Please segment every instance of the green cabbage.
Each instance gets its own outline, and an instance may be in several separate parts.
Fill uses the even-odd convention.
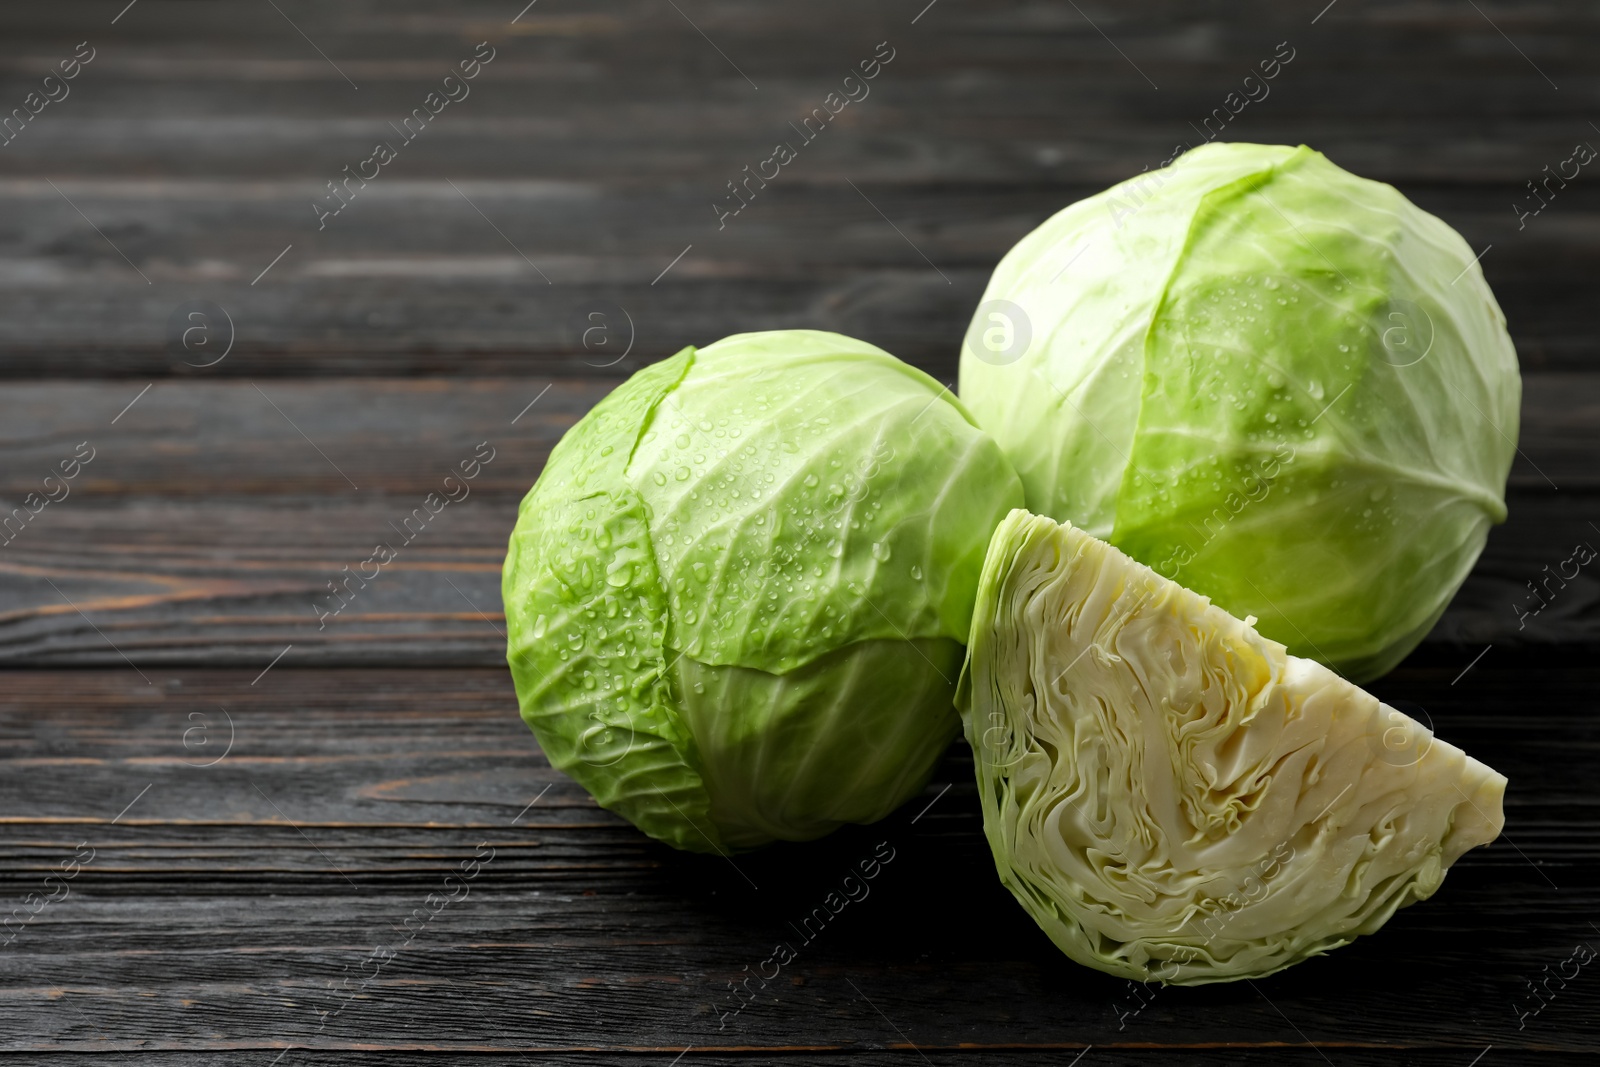
[[[960,386],[963,401],[1011,458],[1023,481],[1029,509],[1078,525],[1239,615],[1257,615],[1263,633],[1360,681],[1386,672],[1426,635],[1472,566],[1492,524],[1505,519],[1503,492],[1517,437],[1521,379],[1502,315],[1462,237],[1386,185],[1355,177],[1307,148],[1217,143],[1061,211],[1019,242],[997,266],[962,351]]]
[[[1493,841],[1502,827],[1505,778],[1317,663],[1292,656],[1250,626],[1083,531],[1018,510],[997,529],[985,562],[958,702],[975,759],[986,833],[1002,880],[1056,945],[1079,963],[1136,980],[1196,984],[1263,976],[1376,930],[1401,906],[1433,895],[1450,865],[1468,849]]]
[[[1023,494],[1009,463],[945,388],[875,347],[828,332],[783,331],[733,336],[699,351],[690,348],[631,377],[567,432],[521,505],[503,576],[509,658],[523,714],[551,762],[648,834],[683,849],[718,851],[823,835],[842,823],[878,820],[919,792],[960,725],[951,702],[988,535]]]

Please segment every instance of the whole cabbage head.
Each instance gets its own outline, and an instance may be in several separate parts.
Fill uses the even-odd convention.
[[[1386,672],[1427,634],[1476,560],[1491,524],[1505,519],[1504,489],[1517,438],[1520,382],[1514,348],[1472,251],[1456,232],[1387,185],[1352,176],[1309,148],[1215,143],[1190,151],[1172,164],[1067,207],[1020,241],[998,264],[963,348],[959,386],[963,400],[1017,466],[1031,510],[1076,524],[1238,615],[1257,615],[1262,633],[1359,681]]]
[[[648,834],[682,849],[721,851],[821,836],[843,823],[878,820],[918,793],[960,726],[952,702],[984,552],[993,528],[1023,498],[1019,482],[999,449],[941,384],[869,344],[826,332],[780,331],[733,336],[701,350],[691,348],[636,373],[567,432],[521,506],[502,577],[510,663],[523,714],[551,762]]]
[[[1456,859],[1500,833],[1505,778],[1316,662],[1292,656],[1250,625],[1080,530],[1018,510],[996,530],[983,573],[959,701],[975,760],[985,828],[1001,878],[1044,931],[1074,960],[1121,977],[1186,985],[1260,977],[1379,929],[1398,908],[1433,895]]]

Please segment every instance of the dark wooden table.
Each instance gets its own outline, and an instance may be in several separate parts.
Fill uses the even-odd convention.
[[[1365,3],[734,2],[727,0],[376,2],[106,0],[8,5],[0,15],[0,108],[25,107],[0,150],[0,509],[54,494],[0,552],[0,881],[5,910],[52,897],[0,953],[0,1062],[41,1064],[638,1063],[1482,1064],[1592,1062],[1600,1031],[1600,963],[1573,963],[1600,940],[1596,577],[1587,569],[1522,628],[1511,606],[1579,541],[1600,542],[1599,181],[1589,170],[1520,223],[1527,183],[1600,136],[1600,11],[1574,0]],[[1055,951],[997,883],[982,839],[968,753],[955,747],[924,797],[880,825],[726,861],[658,848],[549,769],[517,715],[503,659],[498,569],[517,503],[559,435],[625,374],[686,345],[749,329],[814,326],[866,337],[950,380],[959,336],[992,266],[1012,242],[1060,206],[1167,158],[1282,41],[1295,57],[1223,133],[1227,139],[1311,143],[1351,170],[1391,182],[1465,233],[1502,301],[1523,361],[1526,399],[1507,522],[1428,643],[1375,690],[1424,709],[1438,731],[1510,775],[1505,837],[1463,859],[1434,900],[1401,913],[1382,934],[1268,980],[1195,990],[1140,988],[1076,967]],[[312,600],[485,440],[496,450],[468,499],[445,510],[343,613],[320,628]],[[883,41],[894,57],[855,103],[723,229],[712,205]],[[860,858],[892,848],[884,874],[742,1012],[729,991]],[[400,147],[336,214],[328,183],[364,165],[381,139]],[[464,93],[405,141],[400,121],[445,90]],[[467,864],[471,889],[422,925],[450,875]],[[66,487],[43,480],[64,458],[93,455]],[[476,78],[444,82],[477,53]]]

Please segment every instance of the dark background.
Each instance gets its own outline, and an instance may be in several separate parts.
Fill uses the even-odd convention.
[[[1514,607],[1583,540],[1600,544],[1600,397],[1594,279],[1600,260],[1600,182],[1592,165],[1533,217],[1526,183],[1600,138],[1599,11],[1579,2],[1291,3],[762,3],[696,0],[502,2],[116,1],[10,4],[0,11],[0,115],[87,41],[95,58],[0,151],[0,512],[9,513],[85,440],[95,457],[0,553],[0,914],[48,903],[0,952],[0,1061],[49,1064],[632,1063],[708,1063],[1539,1064],[1587,1063],[1600,1035],[1600,961],[1572,969],[1578,945],[1600,946],[1596,802],[1597,581],[1587,569],[1520,629]],[[960,337],[994,262],[1057,208],[1167,158],[1285,40],[1295,58],[1227,127],[1224,139],[1311,144],[1354,172],[1391,182],[1465,234],[1505,309],[1525,370],[1520,452],[1508,488],[1510,515],[1433,637],[1375,690],[1510,776],[1505,837],[1460,861],[1435,900],[1403,912],[1381,934],[1267,980],[1197,990],[1138,988],[1075,966],[1055,951],[993,878],[965,750],[955,748],[924,797],[881,825],[726,861],[656,847],[547,767],[519,718],[503,661],[498,569],[517,503],[559,435],[626,373],[681,348],[742,330],[806,326],[854,333],[951,381]],[[496,459],[344,612],[319,629],[312,601],[487,439]],[[896,51],[862,103],[851,105],[722,231],[711,205],[884,40]],[[323,231],[310,205],[486,39],[496,57]],[[882,841],[896,852],[878,880],[736,1017],[729,988]],[[370,960],[463,862],[495,852],[453,902],[381,968]],[[74,878],[45,882],[78,855]]]

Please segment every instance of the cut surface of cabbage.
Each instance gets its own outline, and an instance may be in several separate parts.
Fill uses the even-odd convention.
[[[1435,893],[1447,868],[1467,850],[1494,840],[1503,825],[1504,777],[1316,662],[1294,657],[1254,628],[1079,529],[1017,509],[996,531],[986,559],[958,703],[975,757],[986,830],[1002,880],[1060,949],[1080,963],[1131,979],[1189,985],[1263,976],[1377,930],[1400,907]]]

